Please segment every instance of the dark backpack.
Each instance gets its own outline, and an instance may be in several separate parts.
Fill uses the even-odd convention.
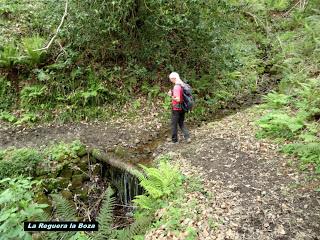
[[[192,90],[190,86],[191,85],[184,83],[186,84],[182,85],[183,94],[183,98],[182,109],[186,112],[187,112],[191,111],[194,105],[194,100],[192,94]]]

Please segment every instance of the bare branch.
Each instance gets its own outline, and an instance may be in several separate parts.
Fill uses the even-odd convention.
[[[55,34],[51,39],[47,46],[43,48],[32,50],[35,51],[40,51],[49,49],[49,48],[53,42],[54,40],[57,36],[60,30],[61,26],[62,26],[66,16],[67,16],[68,4],[68,0],[66,0],[65,6],[65,10],[60,23],[57,29]]]

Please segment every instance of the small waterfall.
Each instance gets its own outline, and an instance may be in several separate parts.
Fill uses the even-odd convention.
[[[139,185],[139,181],[137,177],[126,171],[122,169],[117,168],[113,166],[109,166],[106,170],[106,177],[110,179],[111,183],[116,190],[118,195],[118,197],[123,205],[131,205],[131,201],[133,200],[135,196],[143,194],[143,188]]]

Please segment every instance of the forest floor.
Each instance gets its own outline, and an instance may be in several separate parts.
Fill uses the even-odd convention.
[[[278,146],[270,141],[255,139],[256,128],[254,123],[259,117],[259,112],[254,108],[250,108],[226,117],[220,120],[208,123],[198,128],[192,129],[191,134],[193,139],[191,144],[181,142],[178,146],[167,143],[157,149],[157,153],[165,153],[171,151],[184,172],[188,174],[201,176],[207,194],[197,194],[190,198],[196,198],[199,204],[197,208],[202,209],[197,216],[198,220],[189,224],[197,229],[199,239],[244,239],[248,240],[303,239],[320,239],[320,192],[315,191],[320,185],[319,179],[314,178],[309,172],[300,172],[297,168],[297,160],[285,156],[277,151]],[[218,225],[207,224],[214,218]],[[208,192],[213,194],[213,198],[207,199]],[[158,233],[154,230],[153,237]],[[168,239],[160,236],[158,239]],[[162,236],[161,230],[157,235]],[[197,223],[201,222],[200,227]]]
[[[285,156],[277,151],[278,146],[270,141],[255,139],[255,121],[260,115],[254,106],[215,121],[190,129],[192,141],[189,145],[182,140],[174,145],[165,140],[166,136],[160,130],[164,128],[155,115],[145,116],[144,120],[130,121],[125,119],[111,123],[94,122],[90,123],[74,123],[59,125],[45,125],[29,128],[17,127],[13,128],[8,125],[1,124],[0,131],[0,148],[15,147],[43,147],[52,142],[80,140],[89,147],[93,147],[108,151],[118,147],[125,149],[144,149],[143,154],[151,154],[155,157],[161,154],[171,154],[184,174],[200,177],[205,191],[189,194],[186,199],[197,201],[196,212],[193,218],[180,223],[196,228],[198,239],[250,239],[254,240],[275,239],[320,239],[320,193],[315,190],[320,187],[319,178],[314,178],[310,172],[302,172],[297,169],[297,160]],[[148,232],[147,239],[184,239],[160,228]],[[160,143],[152,144],[155,139],[162,139]]]

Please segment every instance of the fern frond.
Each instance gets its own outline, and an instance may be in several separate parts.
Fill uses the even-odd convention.
[[[121,230],[117,230],[117,239],[120,240],[132,240],[134,236],[138,235],[143,234],[145,233],[147,229],[150,225],[152,221],[152,217],[150,216],[145,216],[147,217],[137,219],[133,224],[126,228]]]
[[[152,198],[151,198],[148,196],[143,195],[139,195],[137,196],[136,196],[134,200],[132,201],[136,204],[142,209],[146,209],[150,210],[153,209],[156,202],[156,200]]]
[[[43,240],[55,240],[59,239],[59,234],[54,232],[41,232],[39,236],[40,239]],[[52,218],[47,212],[43,212],[41,215],[37,215],[35,219],[37,221],[51,221],[52,219]]]
[[[77,221],[77,217],[76,216],[77,214],[75,208],[70,202],[60,195],[58,194],[54,194],[50,195],[52,196],[54,204],[56,207],[56,212],[59,219],[59,220],[72,221]]]
[[[99,224],[99,231],[93,235],[92,234],[93,239],[97,240],[101,240],[110,239],[110,236],[113,234],[111,224],[112,224],[112,220],[113,210],[115,202],[115,198],[111,196],[114,194],[114,193],[110,186],[108,187],[104,195],[104,198],[101,209],[97,218],[97,220]]]
[[[83,232],[78,232],[69,239],[67,240],[93,240],[93,238],[89,235]]]

